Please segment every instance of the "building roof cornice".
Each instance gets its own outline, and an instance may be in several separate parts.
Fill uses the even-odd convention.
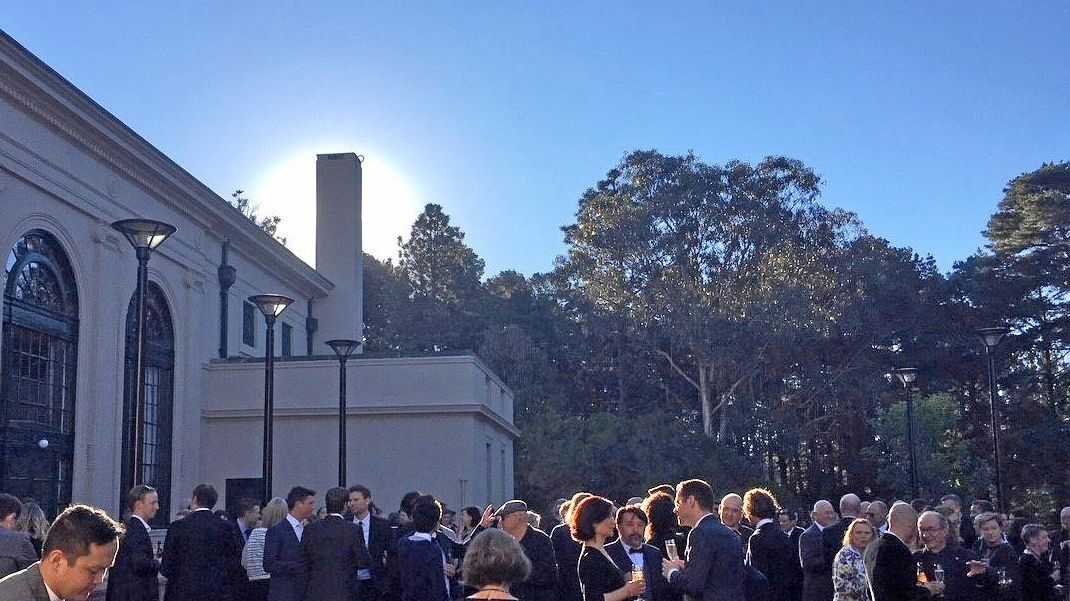
[[[241,252],[282,279],[308,291],[311,297],[324,297],[333,287],[332,283],[245,217],[235,208],[7,34],[0,29],[0,94],[24,112],[82,148],[91,156],[143,189],[158,201],[221,238],[229,238],[237,251]],[[127,218],[130,214],[116,214],[114,218]]]

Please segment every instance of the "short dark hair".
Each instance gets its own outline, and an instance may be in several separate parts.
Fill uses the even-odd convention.
[[[781,508],[778,512],[778,516],[783,515],[787,516],[792,522],[798,522],[798,512],[799,511],[785,508]]]
[[[743,510],[745,515],[755,523],[762,519],[771,519],[775,518],[780,508],[775,498],[771,492],[762,488],[754,488],[747,491],[744,496],[743,503]]]
[[[1031,523],[1023,526],[1021,530],[1021,535],[1022,541],[1028,545],[1032,543],[1042,533],[1046,532],[1045,528],[1039,524]]]
[[[151,486],[144,484],[139,484],[131,488],[128,492],[126,501],[128,510],[132,512],[134,509],[136,503],[143,500],[149,494],[156,492],[156,489]]]
[[[418,495],[413,501],[411,505],[411,515],[413,528],[418,532],[427,533],[433,532],[442,516],[442,508],[440,503],[431,495]]]
[[[680,483],[677,488],[677,494],[682,500],[691,497],[695,499],[701,509],[712,511],[716,502],[714,496],[712,489],[708,483],[699,479],[692,479]]]
[[[6,519],[9,515],[14,514],[15,519],[18,519],[22,511],[22,504],[20,500],[13,495],[5,493],[0,493],[0,520]]]
[[[972,506],[977,506],[983,512],[994,512],[994,506],[992,502],[984,499],[975,499],[971,505]]]
[[[359,484],[348,487],[348,494],[351,494],[355,492],[361,493],[366,499],[371,499],[372,495],[370,489],[364,485]]]
[[[260,505],[260,502],[255,499],[248,497],[239,498],[235,507],[236,515],[235,517],[239,517],[251,511]]]
[[[348,490],[341,487],[335,487],[328,490],[325,494],[325,505],[327,513],[342,513],[348,500]]]
[[[658,492],[644,499],[642,507],[648,518],[648,524],[645,535],[648,541],[663,540],[674,532],[678,525],[678,519],[674,512],[674,500],[671,494],[663,492]]]
[[[405,494],[402,498],[399,505],[399,509],[407,514],[411,515],[413,508],[413,504],[418,497],[423,495],[418,491],[412,491]]]
[[[579,542],[587,542],[595,537],[595,524],[613,516],[613,505],[608,499],[597,496],[591,496],[582,500],[570,513],[570,533],[573,539]]]
[[[295,507],[296,503],[302,501],[308,497],[316,495],[316,491],[300,486],[296,486],[291,489],[287,495],[286,500],[288,510],[292,510]]]
[[[218,500],[218,494],[215,488],[210,484],[203,483],[196,486],[193,491],[193,501],[200,507],[211,509],[215,506]]]
[[[477,525],[481,522],[482,518],[482,513],[478,507],[472,506],[467,506],[462,509],[461,513],[468,516],[471,520],[473,526]],[[463,527],[463,522],[459,525]]]
[[[85,505],[73,505],[59,514],[49,529],[42,546],[42,557],[59,550],[66,558],[69,566],[73,566],[78,558],[90,554],[90,545],[106,545],[118,540],[124,532],[124,527],[106,514],[103,510]]]
[[[640,506],[636,505],[628,505],[618,509],[615,518],[617,522],[621,521],[625,515],[632,514],[642,521],[644,525],[649,523],[649,520],[646,514]]]

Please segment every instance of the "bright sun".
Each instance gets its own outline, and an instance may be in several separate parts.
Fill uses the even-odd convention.
[[[315,192],[315,165],[317,151],[303,151],[281,161],[245,190],[247,196],[256,207],[259,216],[278,215],[281,219],[277,234],[286,238],[288,248],[311,266],[315,266],[315,233],[316,215]],[[416,190],[385,160],[373,154],[367,154],[363,163],[363,195],[362,218],[363,250],[381,260],[397,257],[397,236],[408,236],[411,226],[423,205]]]

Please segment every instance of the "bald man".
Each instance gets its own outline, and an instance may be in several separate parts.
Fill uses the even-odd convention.
[[[911,553],[909,545],[914,541],[917,525],[917,514],[910,505],[898,501],[891,509],[888,516],[889,529],[867,547],[864,556],[873,601],[921,601],[943,592],[943,583],[931,582],[921,585],[917,583],[917,567]]]
[[[831,503],[825,499],[816,502],[811,513],[813,523],[799,538],[799,555],[804,577],[802,601],[831,601],[834,593],[832,578],[832,567],[835,551],[829,541],[832,534],[832,529],[837,523],[837,515]]]
[[[740,536],[745,548],[754,530],[742,522],[743,518],[743,500],[741,496],[735,493],[729,493],[723,497],[719,507],[719,514],[722,524]]]

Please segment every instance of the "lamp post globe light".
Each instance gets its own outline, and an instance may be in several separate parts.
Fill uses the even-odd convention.
[[[275,321],[293,301],[290,297],[276,294],[262,294],[248,297],[249,301],[257,307],[265,317],[266,325],[265,348],[265,380],[264,403],[264,434],[262,467],[264,492],[263,498],[264,504],[271,498],[272,486],[273,402],[274,350],[274,329]]]
[[[151,219],[125,219],[112,223],[111,227],[122,234],[135,250],[138,264],[135,300],[137,314],[135,322],[136,358],[136,374],[133,421],[131,436],[131,463],[129,467],[133,485],[142,484],[143,474],[141,467],[143,462],[142,423],[144,419],[145,353],[145,329],[146,293],[148,274],[147,265],[153,251],[178,230],[175,226]]]
[[[996,393],[996,383],[993,353],[995,349],[1009,332],[1009,328],[1002,326],[979,328],[976,332],[985,346],[986,355],[988,366],[990,401],[990,411],[995,481],[997,500],[996,507],[1002,514],[1005,510],[1005,502],[1001,476],[1001,458],[999,444],[999,435]]]
[[[917,377],[917,368],[896,368],[893,372],[905,389],[907,394],[906,416],[907,422],[907,433],[909,453],[910,484],[912,499],[918,498],[918,492],[916,462],[916,453],[914,441],[914,431],[913,402],[912,389]]]
[[[346,339],[334,339],[325,342],[332,348],[339,360],[339,408],[338,459],[338,487],[345,487],[347,478],[346,461],[347,434],[346,429],[346,409],[347,405],[346,388],[346,363],[350,356],[359,349],[362,343],[356,340]]]

